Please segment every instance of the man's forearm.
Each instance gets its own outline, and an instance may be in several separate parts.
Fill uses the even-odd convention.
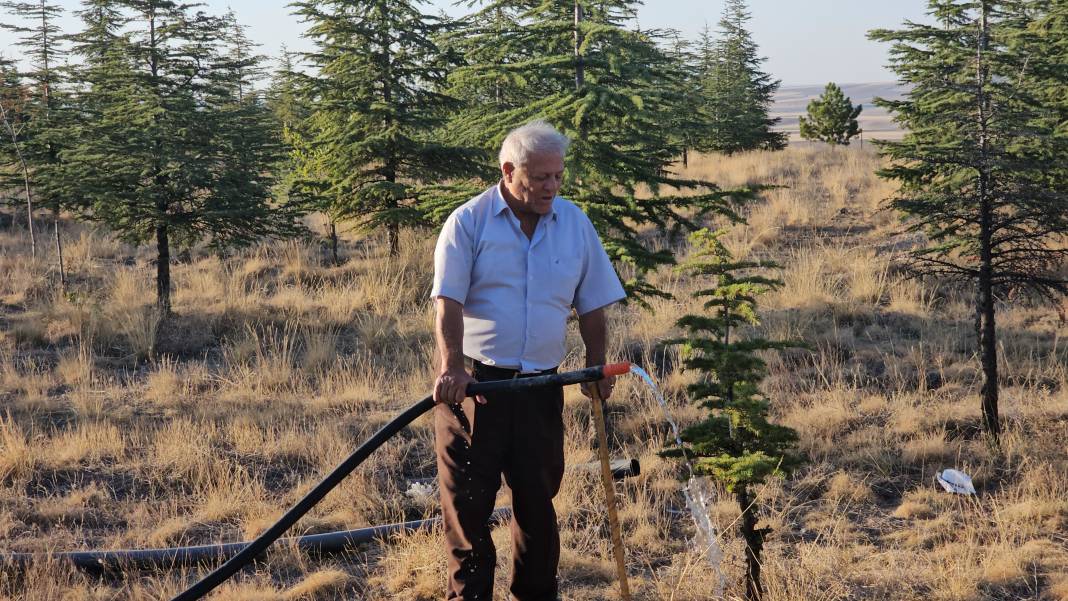
[[[600,308],[579,316],[579,330],[586,349],[586,366],[603,365],[606,361],[607,328],[604,308]]]
[[[463,306],[457,301],[443,297],[437,297],[436,304],[435,337],[442,370],[459,369],[464,369],[463,343]]]

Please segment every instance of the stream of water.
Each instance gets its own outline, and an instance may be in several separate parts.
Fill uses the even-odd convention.
[[[703,550],[706,560],[715,572],[717,579],[716,598],[722,598],[727,581],[721,569],[722,555],[715,528],[708,513],[713,501],[711,488],[706,478],[695,476],[691,459],[686,453],[681,437],[679,427],[668,407],[666,400],[654,379],[643,368],[632,364],[630,371],[641,378],[646,384],[659,404],[671,428],[676,443],[682,451],[688,475],[687,485],[682,489],[686,506],[697,528],[696,545]]]

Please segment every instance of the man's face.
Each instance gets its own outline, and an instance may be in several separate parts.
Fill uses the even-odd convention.
[[[502,166],[502,173],[505,185],[510,193],[518,202],[519,206],[514,208],[519,212],[545,215],[551,213],[553,200],[561,187],[564,169],[564,157],[555,153],[535,153],[530,156],[525,165],[518,166],[506,161]]]

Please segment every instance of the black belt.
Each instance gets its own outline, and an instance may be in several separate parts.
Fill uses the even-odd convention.
[[[532,377],[542,375],[554,374],[558,372],[558,367],[555,367],[535,372],[530,372],[524,373],[517,369],[505,368],[486,364],[476,360],[472,360],[474,369],[481,375],[485,376],[487,380],[496,380]]]

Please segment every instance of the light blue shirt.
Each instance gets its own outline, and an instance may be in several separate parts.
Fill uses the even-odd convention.
[[[558,196],[554,199],[551,213],[541,217],[530,240],[521,230],[519,220],[509,208],[498,184],[456,209],[445,222],[436,244],[434,280],[431,297],[447,297],[463,304],[464,335],[463,354],[486,364],[528,372],[557,367],[564,358],[567,319],[573,306],[580,316],[625,298],[625,292],[590,220],[576,205]]]

